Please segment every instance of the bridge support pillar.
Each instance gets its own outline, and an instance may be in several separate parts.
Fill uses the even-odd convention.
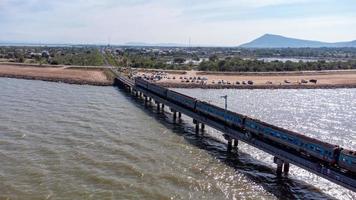
[[[195,124],[195,131],[197,135],[199,132],[199,122],[195,119],[193,119],[193,123]]]
[[[282,175],[282,168],[283,164],[281,163],[277,163],[277,167],[276,171],[277,177],[281,177]]]
[[[229,138],[228,141],[227,151],[230,152],[232,151],[232,139]]]
[[[161,108],[162,112],[164,112],[165,105],[162,103]]]
[[[205,129],[205,124],[203,123],[201,123],[201,131],[204,131]]]
[[[176,121],[177,115],[177,114],[174,110],[173,112],[173,120]]]
[[[160,103],[158,102],[156,102],[157,108],[157,112],[161,111],[160,110]]]
[[[145,105],[146,107],[148,102],[148,97],[146,96],[144,96],[145,101],[144,99]]]
[[[234,141],[233,145],[236,150],[238,147],[238,140],[236,139],[234,139]]]
[[[289,164],[288,162],[284,162],[284,169],[283,169],[285,177],[286,176],[288,176],[289,170],[290,165]]]
[[[276,171],[277,177],[281,177],[282,175],[282,173],[287,176],[289,172],[289,170],[290,164],[281,159],[277,157],[274,157],[274,163],[278,164],[277,165],[277,167]]]
[[[226,139],[228,143],[227,144],[227,152],[229,152],[230,153],[232,149],[232,141],[231,137],[225,134],[223,135],[225,139]]]
[[[182,115],[181,112],[178,112],[178,118],[180,119]]]

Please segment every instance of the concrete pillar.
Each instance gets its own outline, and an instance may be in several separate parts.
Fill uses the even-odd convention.
[[[286,176],[288,176],[290,164],[288,162],[284,162],[284,169],[283,169],[285,177]]]
[[[201,123],[201,130],[204,131],[205,129],[205,124],[203,123]]]
[[[173,115],[173,120],[176,121],[177,115],[177,114],[174,110]]]
[[[287,167],[289,172],[289,164],[288,162],[287,166],[284,166],[285,163],[283,160],[277,157],[274,157],[274,163],[277,164],[277,168],[276,171],[277,177],[281,177],[282,175],[283,169],[283,165],[284,167],[284,170],[285,172]]]
[[[165,106],[162,102],[162,104],[161,108],[162,112],[164,112],[164,108]]]
[[[145,98],[144,102],[145,100],[145,106],[147,106],[148,101],[148,97],[147,96],[143,97]]]
[[[199,122],[195,119],[193,119],[193,123],[195,124],[195,130],[198,135],[199,132]]]
[[[228,138],[228,142],[227,151],[230,152],[231,152],[232,148],[232,139],[230,138]]]
[[[178,112],[178,118],[181,118],[182,116],[181,112]]]
[[[282,168],[283,164],[281,163],[277,163],[277,167],[276,171],[277,177],[281,177],[282,173]]]
[[[234,139],[234,144],[233,145],[235,149],[238,147],[238,140],[236,139]]]
[[[157,106],[157,112],[161,111],[160,110],[160,103],[158,102],[156,102]]]

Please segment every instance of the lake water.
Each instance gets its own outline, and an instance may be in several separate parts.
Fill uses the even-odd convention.
[[[141,100],[136,100],[113,87],[80,86],[57,83],[0,78],[0,199],[233,199],[292,199],[296,198],[327,199],[356,199],[356,194],[295,167],[291,167],[291,173],[288,178],[278,179],[275,175],[271,157],[240,142],[238,153],[227,154],[225,142],[217,131],[208,128],[204,137],[195,135],[191,119],[184,117],[180,124],[174,124],[168,110],[163,114],[156,113],[155,108],[145,109]],[[229,94],[229,107],[234,110],[332,142],[355,149],[355,125],[352,121],[355,115],[355,105],[356,89],[348,90],[259,90],[186,90],[182,91],[222,105],[219,95]]]

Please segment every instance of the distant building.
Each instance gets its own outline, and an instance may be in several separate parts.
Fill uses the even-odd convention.
[[[41,53],[37,53],[31,52],[30,54],[30,58],[38,58],[42,57],[42,54]]]
[[[41,56],[45,58],[49,58],[50,56],[49,52],[47,51],[42,51]]]

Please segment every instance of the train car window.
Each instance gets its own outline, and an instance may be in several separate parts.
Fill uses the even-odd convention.
[[[344,162],[351,165],[351,160],[350,162],[349,158],[345,157],[343,158],[343,162]]]
[[[320,148],[316,147],[316,151],[320,153],[322,152]]]
[[[265,133],[273,136],[273,133],[268,129],[264,129],[264,131],[261,127],[261,130]]]
[[[269,134],[272,136],[274,136],[275,135],[273,131],[269,130]]]
[[[296,138],[295,138],[292,143],[297,146],[301,146],[301,142]]]

